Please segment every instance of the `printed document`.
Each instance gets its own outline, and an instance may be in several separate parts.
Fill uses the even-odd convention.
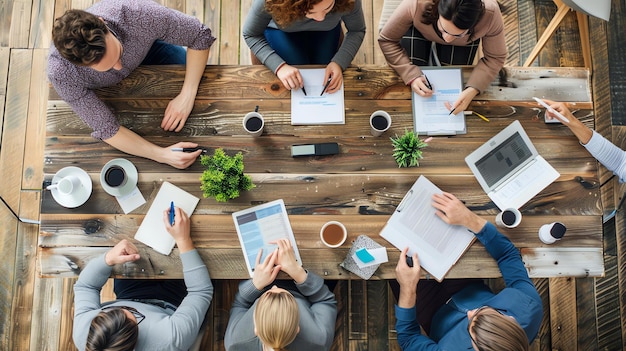
[[[465,117],[463,111],[457,111],[458,113],[454,115],[450,115],[450,111],[446,108],[446,101],[452,106],[459,96],[462,90],[462,76],[460,68],[421,68],[423,73],[428,79],[434,92],[432,96],[427,98],[419,95],[413,91],[412,98],[414,125],[415,132],[424,135],[445,135],[466,134],[466,128]]]
[[[300,69],[304,84],[305,95],[303,89],[295,89],[291,90],[291,125],[298,125],[333,124],[345,124],[344,93],[343,82],[340,90],[332,94],[325,92],[322,94],[325,85],[324,76],[325,69]]]
[[[246,266],[251,278],[253,276],[256,260],[260,249],[263,249],[262,253],[261,262],[273,251],[278,247],[274,242],[282,238],[286,238],[290,240],[295,253],[296,260],[301,266],[301,259],[284,204],[283,200],[279,199],[247,209],[232,213],[233,219],[243,252]]]
[[[446,274],[475,240],[475,235],[462,226],[447,224],[436,215],[436,210],[432,205],[432,196],[437,193],[441,195],[442,191],[425,177],[421,175],[405,196],[379,235],[401,250],[409,246],[408,256],[412,256],[413,252],[417,253],[421,266],[438,281],[442,281]]]

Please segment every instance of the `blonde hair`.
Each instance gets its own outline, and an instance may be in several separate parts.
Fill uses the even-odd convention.
[[[472,339],[480,351],[496,351],[500,350],[513,351],[528,351],[529,347],[527,335],[521,326],[511,317],[504,315],[493,309],[489,308],[482,311],[472,319],[474,320],[470,327],[473,335]]]
[[[254,314],[254,321],[257,335],[263,344],[276,350],[284,350],[295,338],[299,330],[299,308],[293,295],[286,291],[277,292],[267,291],[258,299]]]

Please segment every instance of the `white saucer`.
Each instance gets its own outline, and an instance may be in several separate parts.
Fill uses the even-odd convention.
[[[121,196],[127,195],[135,189],[138,182],[138,173],[136,168],[133,163],[126,159],[121,158],[117,158],[109,161],[104,166],[101,171],[100,176],[100,182],[102,187],[108,194],[116,197]],[[117,166],[121,167],[124,171],[127,179],[125,184],[119,187],[111,187],[106,183],[104,178],[107,170],[113,166]]]
[[[53,176],[51,184],[57,184],[59,180],[69,176],[76,176],[80,181],[80,186],[69,195],[65,195],[59,192],[57,188],[50,189],[52,195],[56,202],[62,206],[68,208],[73,208],[83,205],[89,198],[92,191],[92,182],[90,176],[82,169],[71,165],[60,170]]]

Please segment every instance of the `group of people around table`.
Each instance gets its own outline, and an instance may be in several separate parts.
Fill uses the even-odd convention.
[[[195,18],[160,5],[151,0],[102,0],[86,10],[69,10],[55,21],[47,75],[59,95],[93,131],[93,136],[124,152],[183,169],[193,164],[201,152],[171,152],[171,147],[196,147],[196,143],[180,142],[163,148],[148,141],[118,122],[114,113],[95,93],[95,89],[117,84],[140,65],[186,64],[185,79],[180,92],[167,106],[160,126],[167,131],[180,132],[190,114],[214,38],[210,29]],[[481,280],[469,279],[434,281],[421,279],[420,259],[414,254],[410,265],[404,249],[396,267],[396,281],[389,281],[397,302],[395,313],[398,342],[403,350],[469,349],[480,350],[526,350],[537,335],[543,314],[542,302],[522,262],[519,251],[495,226],[473,213],[452,194],[442,193],[430,199],[442,221],[463,226],[473,233],[499,265],[506,287],[495,294]],[[81,350],[184,350],[196,348],[214,292],[209,273],[193,243],[189,218],[180,208],[175,208],[175,223],[169,223],[169,209],[164,210],[163,223],[179,247],[184,280],[144,280],[116,279],[113,284],[117,300],[102,304],[99,293],[115,266],[140,259],[138,250],[131,241],[122,240],[109,251],[88,263],[75,285],[74,344]],[[383,27],[377,40],[388,63],[415,93],[430,97],[434,91],[418,66],[472,64],[481,43],[483,52],[459,98],[448,107],[456,111],[466,110],[472,100],[489,86],[505,63],[504,23],[496,0],[403,0]],[[224,341],[227,350],[329,350],[333,342],[337,309],[332,283],[297,264],[290,242],[279,240],[276,249],[262,261],[258,258],[252,279],[241,282],[232,307]],[[325,65],[326,92],[335,93],[343,84],[343,71],[350,65],[361,45],[366,29],[361,0],[253,0],[242,33],[255,58],[275,73],[287,90],[304,88],[298,65]],[[547,102],[570,120],[564,121],[588,151],[622,180],[626,179],[626,153],[574,117],[564,103]],[[276,280],[280,271],[285,273],[293,280]]]

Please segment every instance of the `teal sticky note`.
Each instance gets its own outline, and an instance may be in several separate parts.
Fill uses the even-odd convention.
[[[361,248],[355,252],[356,256],[364,263],[368,263],[372,261],[374,261],[375,257],[368,252],[366,248]]]

